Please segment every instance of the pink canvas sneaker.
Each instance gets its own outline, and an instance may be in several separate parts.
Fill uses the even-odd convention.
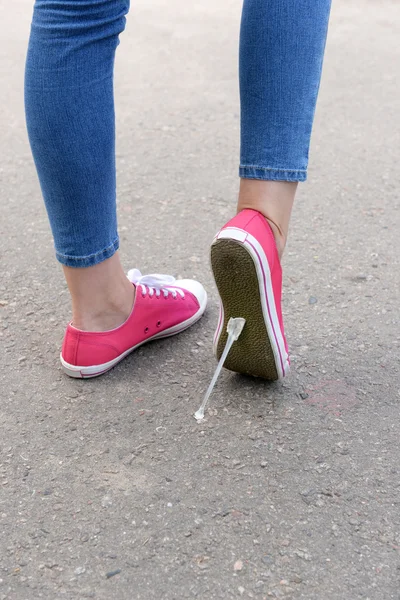
[[[77,378],[87,378],[101,375],[113,367],[132,351],[148,341],[174,335],[183,331],[200,319],[207,305],[207,295],[202,285],[196,280],[175,280],[173,276],[157,275],[143,276],[136,268],[128,272],[128,278],[136,288],[134,306],[128,319],[118,328],[103,332],[87,332],[76,329],[71,323],[67,327],[60,358],[64,370],[69,376]]]
[[[281,307],[282,271],[273,233],[266,219],[257,211],[247,209],[242,211],[224,226],[216,236],[211,248],[211,260],[213,272],[221,300],[220,316],[214,340],[214,351],[219,361],[227,340],[227,323],[231,317],[242,317],[246,319],[246,324],[240,337],[230,351],[224,366],[233,371],[274,380],[284,377],[289,371],[289,359],[283,324]]]

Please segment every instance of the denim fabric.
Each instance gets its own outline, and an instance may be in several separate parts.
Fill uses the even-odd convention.
[[[244,0],[241,27],[239,64],[240,71],[241,125],[241,145],[239,177],[251,179],[290,181],[304,181],[307,176],[309,145],[320,79],[327,32],[331,0]]]
[[[75,267],[91,266],[111,257],[119,247],[116,213],[115,137],[113,85],[114,56],[129,8],[129,0],[36,0],[34,10],[26,65],[25,98],[28,134],[54,238],[57,259],[64,265]],[[318,89],[328,21],[330,0],[244,0],[240,48],[240,81],[242,116],[240,177],[249,178],[294,181],[305,180],[309,143]]]
[[[37,0],[35,4],[26,66],[25,87],[25,101],[28,133],[55,242],[56,256],[60,262],[68,266],[83,267],[96,264],[112,256],[119,246],[116,211],[115,127],[113,89],[113,71],[115,50],[118,44],[118,36],[125,28],[125,16],[129,9],[129,0]]]

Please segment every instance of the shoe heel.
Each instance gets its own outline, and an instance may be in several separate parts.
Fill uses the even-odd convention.
[[[246,321],[246,325],[241,336],[231,349],[224,365],[229,370],[270,380],[279,380],[279,373],[277,367],[277,361],[264,318],[260,294],[260,286],[256,266],[252,257],[243,244],[234,239],[218,239],[211,245],[211,263],[215,280],[224,310],[224,319],[216,345],[216,356],[219,361],[227,341],[227,324],[230,318],[243,317]]]

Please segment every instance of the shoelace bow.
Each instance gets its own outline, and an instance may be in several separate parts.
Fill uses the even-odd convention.
[[[127,275],[130,282],[136,286],[141,288],[143,296],[148,293],[151,298],[154,294],[158,297],[163,293],[164,297],[168,297],[170,292],[175,299],[178,293],[183,299],[185,296],[183,290],[178,287],[171,287],[176,283],[176,279],[173,276],[161,274],[154,274],[144,275],[137,269],[130,269]]]

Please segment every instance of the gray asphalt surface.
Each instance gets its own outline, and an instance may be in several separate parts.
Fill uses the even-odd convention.
[[[236,202],[238,141],[237,45],[240,2],[136,1],[117,58],[119,209],[123,261],[127,269],[137,265],[143,272],[163,272],[199,278],[210,293],[209,309],[201,323],[179,337],[143,347],[106,376],[81,383],[61,374],[57,355],[70,308],[60,269],[53,257],[52,242],[27,141],[23,113],[23,67],[31,10],[31,0],[0,3],[1,42],[0,153],[1,218],[0,323],[1,378],[0,383],[0,600],[79,599],[151,600],[237,598],[312,600],[400,600],[399,247],[399,110],[400,13],[397,1],[335,0],[312,148],[309,182],[301,186],[285,259],[284,315],[294,368],[285,382],[271,385],[225,372],[218,384],[206,420],[200,426],[192,419],[215,368],[211,347],[218,312],[216,292],[208,264],[208,248],[215,231],[233,214]]]

